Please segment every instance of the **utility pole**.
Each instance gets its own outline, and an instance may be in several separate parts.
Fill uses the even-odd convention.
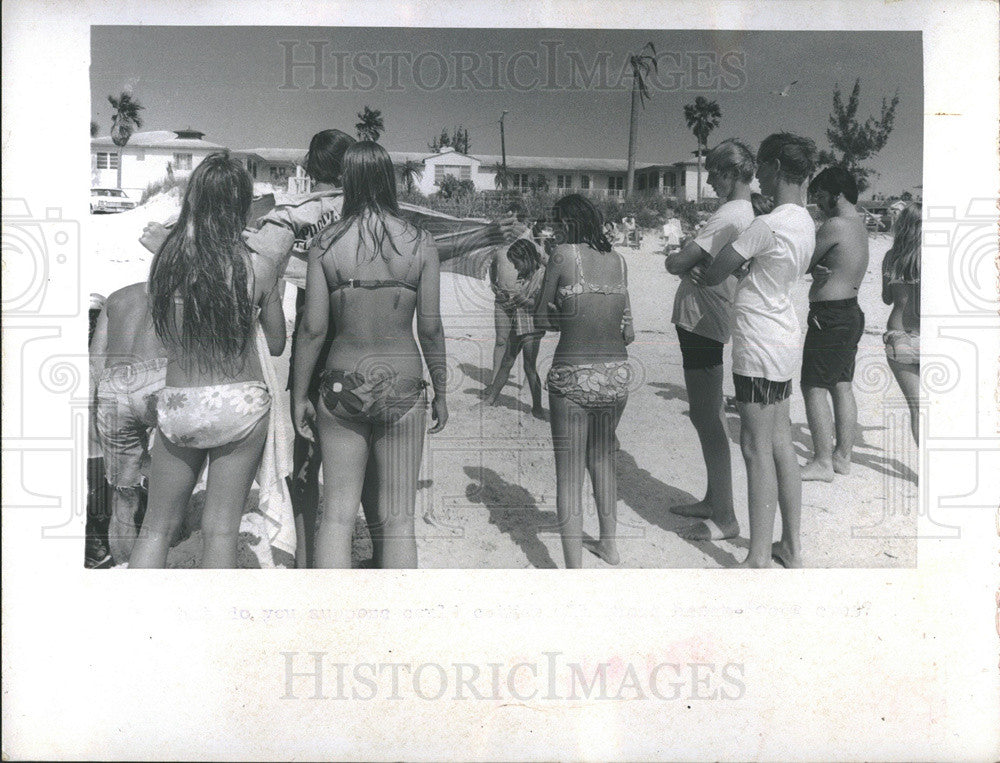
[[[500,127],[501,146],[502,156],[502,186],[504,191],[506,191],[508,180],[506,159],[504,125],[504,118],[508,111],[503,110],[499,121]]]

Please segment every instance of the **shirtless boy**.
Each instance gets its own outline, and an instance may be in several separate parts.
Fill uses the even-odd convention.
[[[867,269],[869,258],[868,234],[862,218],[855,206],[859,192],[855,179],[842,167],[829,167],[818,174],[809,185],[809,194],[826,219],[817,232],[815,252],[808,271],[814,279],[809,293],[810,306],[807,332],[804,345],[801,383],[813,445],[814,457],[801,470],[802,480],[832,481],[835,474],[849,474],[857,421],[857,408],[852,387],[857,349],[864,330],[865,319],[857,300],[858,291]],[[826,398],[832,396],[833,416]],[[834,448],[834,421],[837,444]]]
[[[167,360],[162,346],[153,329],[146,291],[146,282],[141,282],[120,289],[109,296],[97,321],[90,348],[92,382],[96,387],[95,419],[98,438],[104,455],[107,480],[114,490],[111,500],[112,508],[108,539],[112,559],[119,564],[128,560],[137,535],[139,523],[137,515],[143,504],[142,474],[149,456],[149,432],[156,424],[156,394],[165,384]]]

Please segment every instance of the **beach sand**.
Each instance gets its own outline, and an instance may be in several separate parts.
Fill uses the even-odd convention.
[[[479,392],[489,380],[493,347],[493,296],[486,282],[445,272],[441,279],[441,302],[448,349],[450,419],[444,431],[426,439],[415,524],[421,568],[515,568],[564,566],[555,512],[555,472],[548,424],[530,416],[530,397],[519,362],[496,407],[481,408]],[[617,457],[619,547],[624,568],[695,568],[729,566],[746,557],[748,528],[745,471],[739,448],[739,420],[735,412],[726,412],[732,452],[735,505],[743,536],[732,541],[696,542],[682,540],[674,531],[691,521],[670,514],[669,506],[703,498],[706,473],[695,431],[690,423],[679,350],[670,315],[678,279],[665,271],[661,237],[649,232],[640,249],[619,249],[627,261],[636,340],[628,350],[639,373],[617,432],[622,447]],[[852,472],[829,483],[803,482],[802,540],[803,560],[808,567],[910,567],[916,565],[917,451],[910,438],[906,405],[886,365],[881,338],[889,308],[881,303],[879,265],[891,239],[884,234],[871,236],[871,261],[859,297],[868,324],[859,349],[855,385],[860,427]],[[103,293],[146,278],[151,257],[136,240],[149,219],[164,220],[177,210],[177,198],[160,198],[130,213],[91,217],[88,239],[92,260],[84,270],[91,291]],[[811,455],[811,444],[796,370],[791,412],[795,448],[802,462]],[[169,566],[197,566],[200,540],[197,530],[171,551]],[[584,488],[584,533],[596,538],[598,519],[588,483]],[[355,541],[355,566],[366,566],[371,542],[359,517]],[[544,379],[558,338],[549,334],[542,341],[538,367]],[[804,333],[809,281],[796,285],[795,299]],[[289,328],[294,314],[294,290],[289,286],[284,299]],[[275,360],[279,379],[287,378],[288,353]],[[609,567],[597,557],[584,553],[584,567]],[[725,394],[733,393],[727,344]],[[241,559],[253,566],[253,556],[241,549]],[[275,403],[287,411],[287,396]],[[195,493],[193,519],[201,498]]]

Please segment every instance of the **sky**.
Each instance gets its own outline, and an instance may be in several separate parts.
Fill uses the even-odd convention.
[[[652,42],[659,66],[639,122],[639,163],[671,163],[692,158],[697,142],[685,123],[682,107],[701,95],[718,103],[723,117],[708,143],[735,136],[754,147],[770,133],[785,130],[811,137],[824,149],[834,87],[839,83],[845,99],[859,76],[862,84],[859,118],[878,114],[883,98],[899,93],[894,129],[885,148],[866,164],[877,172],[868,193],[918,192],[921,181],[923,101],[922,51],[920,32],[785,32],[668,30],[217,27],[92,27],[92,117],[103,136],[110,130],[111,110],[106,97],[129,88],[144,106],[142,130],[196,128],[209,140],[233,148],[306,148],[313,133],[332,126],[353,134],[358,112],[366,106],[381,110],[387,131],[379,141],[391,151],[423,151],[441,129],[462,125],[470,131],[472,154],[501,154],[499,120],[504,109],[507,155],[623,158],[627,156],[631,81],[627,58]],[[778,93],[795,80],[786,97]]]

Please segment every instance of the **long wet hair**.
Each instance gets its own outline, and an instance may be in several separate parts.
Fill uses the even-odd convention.
[[[367,241],[373,253],[369,261],[380,255],[387,260],[389,248],[397,254],[401,253],[385,223],[385,216],[399,217],[395,172],[390,156],[383,147],[373,141],[359,141],[348,147],[343,156],[343,178],[344,200],[341,220],[334,224],[321,238],[320,245],[323,249],[328,249],[352,227],[358,227],[358,244],[357,253],[360,260],[362,249]],[[419,231],[415,231],[415,238],[419,236]]]
[[[588,198],[578,194],[570,194],[559,199],[552,207],[552,220],[556,223],[555,232],[558,243],[578,244],[585,243],[599,252],[608,253],[612,251],[612,247],[603,230],[603,219],[600,212]]]
[[[155,332],[165,345],[177,347],[188,357],[194,359],[202,370],[219,368],[228,373],[236,371],[252,335],[254,316],[250,289],[252,276],[242,234],[253,197],[253,182],[246,170],[225,151],[207,156],[191,173],[178,220],[152,261],[149,279],[150,304]],[[175,298],[184,313],[178,326]]]
[[[917,284],[920,279],[920,258],[922,205],[918,202],[912,202],[905,207],[894,222],[892,230],[894,238],[893,243],[883,258],[882,271],[890,283]]]

